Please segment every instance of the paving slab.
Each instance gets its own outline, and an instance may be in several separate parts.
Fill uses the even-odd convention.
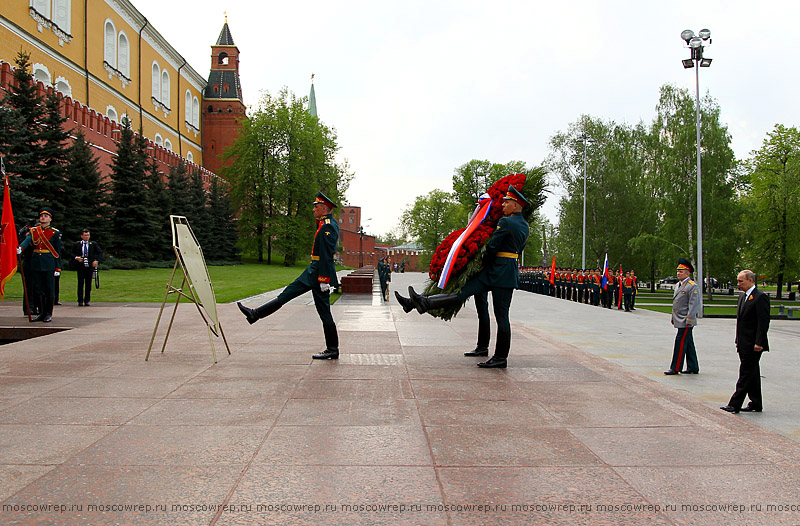
[[[640,310],[630,313],[601,309],[518,291],[511,306],[513,338],[508,370],[480,370],[463,352],[474,348],[477,326],[472,302],[450,323],[408,312],[376,295],[345,295],[331,308],[340,330],[341,359],[315,362],[310,355],[324,348],[322,330],[310,295],[298,297],[268,318],[249,326],[233,303],[218,306],[232,354],[228,356],[220,339],[215,341],[218,363],[213,363],[206,327],[193,307],[179,308],[169,341],[162,354],[163,326],[148,362],[144,358],[158,312],[157,305],[95,303],[91,309],[58,306],[54,323],[65,331],[0,346],[0,524],[514,525],[525,524],[799,524],[800,516],[800,407],[795,396],[800,367],[794,356],[800,323],[774,320],[770,333],[772,351],[762,361],[765,413],[731,415],[717,409],[726,403],[737,377],[738,361],[732,342],[733,320],[704,319],[695,331],[701,374],[665,378],[674,336],[668,315]],[[18,302],[0,302],[0,324],[25,324]],[[394,274],[391,288],[423,287],[424,273]],[[277,290],[244,301],[252,306],[277,296]]]

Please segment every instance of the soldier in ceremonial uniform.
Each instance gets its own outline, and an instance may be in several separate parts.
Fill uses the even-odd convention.
[[[629,271],[622,280],[622,286],[624,306],[625,311],[628,312],[631,310],[633,291],[633,281]]]
[[[632,291],[631,306],[631,310],[635,310],[635,303],[636,297],[638,293],[638,280],[633,269],[631,268],[630,273],[632,281],[632,286],[633,290]]]
[[[50,225],[53,213],[49,207],[41,207],[39,215],[39,225],[31,228],[17,250],[21,253],[31,246],[33,247],[30,264],[30,270],[34,289],[29,299],[36,300],[39,307],[39,315],[31,321],[39,321],[48,322],[52,321],[53,308],[55,300],[55,277],[60,275],[61,269],[61,254],[62,248],[61,233]]]
[[[314,203],[313,213],[318,225],[313,244],[310,264],[298,278],[284,289],[277,298],[255,309],[249,308],[238,302],[238,306],[250,324],[275,312],[292,299],[308,291],[312,292],[317,312],[322,322],[325,338],[326,348],[323,352],[312,355],[313,359],[339,359],[338,333],[330,309],[330,288],[338,284],[333,256],[336,251],[339,233],[338,223],[330,212],[337,207],[335,203],[321,192],[318,192]]]
[[[524,207],[530,204],[520,192],[511,185],[504,199],[503,208],[504,217],[499,220],[497,227],[487,245],[483,268],[479,274],[469,280],[458,294],[439,294],[426,297],[416,293],[413,288],[409,287],[410,300],[395,293],[399,303],[408,311],[415,307],[420,314],[432,309],[442,308],[463,302],[468,298],[491,290],[494,311],[498,329],[494,356],[488,360],[477,364],[480,368],[506,368],[511,342],[511,327],[508,313],[514,289],[518,287],[518,259],[524,248],[529,234],[529,227],[521,213]]]
[[[696,325],[700,302],[699,287],[690,277],[690,273],[694,271],[692,264],[684,258],[678,258],[677,276],[680,281],[676,284],[673,297],[673,305],[671,321],[677,332],[670,369],[664,372],[665,375],[675,375],[681,372],[684,359],[686,359],[686,374],[698,374],[699,368],[691,329]]]

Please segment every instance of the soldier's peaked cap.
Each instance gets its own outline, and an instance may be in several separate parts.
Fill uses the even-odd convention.
[[[678,258],[677,263],[677,270],[687,270],[691,272],[694,272],[694,268],[692,264],[687,259],[683,258]]]
[[[51,209],[50,208],[45,206],[46,207],[41,207],[39,210],[39,214],[40,216],[43,214],[48,214],[51,218],[53,217],[53,213]]]
[[[524,207],[530,205],[530,202],[524,197],[520,191],[516,189],[513,185],[509,185],[507,195],[502,199],[507,200],[514,200],[521,204]]]
[[[337,206],[331,199],[326,196],[323,192],[319,191],[316,195],[315,199],[313,204],[322,203],[326,205],[331,209],[335,209]]]

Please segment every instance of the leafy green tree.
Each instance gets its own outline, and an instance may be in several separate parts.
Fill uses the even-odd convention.
[[[254,252],[262,262],[265,250],[270,263],[273,247],[283,252],[285,265],[293,265],[298,258],[305,258],[314,233],[311,203],[317,191],[321,189],[332,199],[339,202],[352,177],[346,164],[337,164],[334,157],[338,149],[335,133],[304,109],[305,99],[299,99],[284,88],[276,97],[264,93],[259,105],[246,120],[237,140],[227,154],[232,164],[223,171],[223,176],[233,184],[231,195],[240,212],[239,222],[240,240],[246,251]]]
[[[781,288],[786,279],[797,275],[800,268],[800,196],[800,133],[796,127],[789,127],[779,124],[765,137],[761,148],[754,152],[749,164],[749,194],[745,198],[747,223],[754,225],[753,231],[746,247],[747,260],[757,269],[775,277],[777,284],[777,298],[781,299]]]
[[[695,100],[688,91],[667,85],[662,87],[656,117],[651,128],[652,160],[651,168],[661,203],[663,237],[675,245],[683,247],[690,258],[696,261],[697,255],[697,157]],[[731,138],[726,127],[720,123],[720,107],[709,95],[700,100],[701,124],[703,213],[704,272],[707,277],[720,272],[725,272],[736,264],[730,256],[736,252],[739,240],[738,233],[729,226],[735,224],[739,216],[734,193],[735,156],[730,146]]]
[[[446,236],[455,230],[464,226],[468,217],[451,193],[436,189],[426,195],[417,197],[414,203],[403,212],[401,220],[405,229],[413,239],[417,239],[422,245],[425,252],[422,258],[424,265],[429,263],[433,253]]]

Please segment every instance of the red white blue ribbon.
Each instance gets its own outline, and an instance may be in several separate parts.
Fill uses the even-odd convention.
[[[444,289],[451,274],[454,263],[461,248],[465,240],[469,237],[488,215],[491,205],[492,200],[488,194],[483,194],[479,200],[475,210],[469,220],[467,227],[452,245],[442,270],[439,281],[437,285],[439,289]]]

